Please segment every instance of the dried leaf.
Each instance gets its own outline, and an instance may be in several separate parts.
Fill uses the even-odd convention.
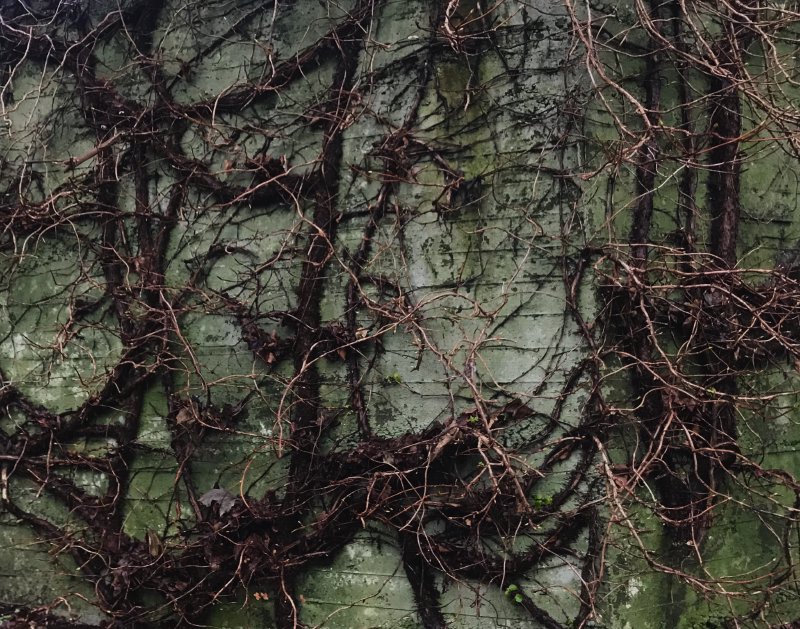
[[[205,506],[210,506],[214,503],[219,503],[219,515],[223,515],[232,509],[236,502],[237,498],[227,490],[222,488],[215,488],[207,492],[199,498],[199,502]]]
[[[176,415],[175,420],[178,425],[182,425],[194,422],[197,419],[191,404],[180,409]]]
[[[156,557],[160,556],[163,552],[163,545],[159,536],[156,532],[151,529],[147,529],[146,535],[148,546],[149,552],[152,557]]]

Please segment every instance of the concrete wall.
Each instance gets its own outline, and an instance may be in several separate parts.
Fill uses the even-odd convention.
[[[568,138],[567,106],[575,89],[575,75],[567,63],[570,27],[560,3],[500,3],[491,14],[460,27],[480,13],[465,6],[451,18],[458,32],[447,40],[442,9],[427,2],[376,2],[347,42],[332,41],[359,6],[301,1],[266,5],[232,2],[145,4],[107,17],[93,5],[74,27],[60,10],[52,20],[15,19],[57,42],[50,57],[42,40],[26,56],[15,49],[5,78],[2,143],[4,206],[0,334],[3,380],[31,405],[68,416],[101,394],[107,378],[130,358],[119,316],[109,298],[109,266],[114,266],[134,320],[156,307],[173,320],[157,377],[145,377],[136,403],[93,412],[92,425],[120,427],[105,438],[84,436],[41,456],[105,458],[125,449],[117,517],[122,534],[149,543],[155,554],[181,543],[180,531],[195,525],[187,483],[199,497],[217,486],[238,497],[284,491],[291,464],[286,452],[295,401],[285,394],[297,369],[291,352],[259,353],[243,322],[255,323],[263,337],[291,338],[290,325],[269,313],[296,309],[315,198],[292,190],[294,178],[323,170],[335,217],[335,239],[320,280],[322,324],[346,326],[354,256],[366,238],[371,246],[359,272],[355,358],[366,417],[375,435],[389,438],[417,432],[476,408],[476,395],[497,407],[512,399],[527,405],[526,418],[498,432],[527,466],[540,464],[550,443],[579,423],[586,394],[577,367],[586,350],[566,307],[562,261],[586,242],[585,217],[575,205],[577,188],[563,173],[575,166],[578,150]],[[396,536],[376,519],[365,518],[362,530],[337,553],[303,569],[296,586],[303,623],[329,627],[415,627],[421,623]],[[0,531],[4,540],[0,599],[13,605],[46,605],[96,623],[104,616],[90,605],[95,596],[71,558],[7,512]],[[443,616],[451,626],[539,626],[501,585],[435,575]],[[356,448],[361,438],[348,382],[348,365],[335,350],[315,359],[328,429],[321,437],[326,449]],[[566,623],[579,612],[580,560],[554,556],[517,583],[556,620]],[[9,458],[3,463],[10,496],[19,507],[82,535],[89,535],[79,517]],[[203,431],[187,463],[177,452],[177,403],[228,410],[246,398],[248,412],[233,428]],[[252,598],[258,588],[239,586],[236,602],[219,602],[202,621],[212,626],[265,626],[273,615],[271,602]],[[163,283],[155,300],[143,294],[144,240],[161,230],[169,235],[162,255]],[[106,472],[68,466],[51,470],[92,496],[106,496],[110,490]],[[91,71],[58,55],[96,25],[108,24],[91,48]],[[331,115],[345,118],[336,134],[341,156],[323,165]],[[33,429],[12,404],[1,421],[6,436]],[[569,471],[562,463],[535,494],[544,505]],[[40,206],[42,221],[34,226],[13,219],[20,202]],[[119,100],[90,102],[92,85],[111,87]],[[137,594],[156,618],[169,613],[155,595]],[[136,132],[146,127],[171,146],[169,156]],[[254,164],[261,156],[279,165],[272,184]],[[331,107],[331,89],[345,71],[348,94]],[[113,201],[98,199],[97,178],[104,178]],[[260,185],[262,195],[221,192]],[[99,299],[92,313],[75,316],[76,309]],[[162,119],[130,123],[130,112]],[[592,311],[591,291],[583,292],[581,308]],[[248,310],[238,320],[230,305],[234,300]],[[528,531],[514,544],[536,543]],[[266,86],[234,105],[254,85]],[[323,40],[322,53],[305,54]],[[170,208],[181,185],[186,194]]]
[[[395,0],[380,2],[214,2],[28,4],[0,1],[2,80],[0,152],[0,448],[4,505],[0,514],[0,619],[41,618],[39,607],[92,624],[109,621],[109,596],[118,601],[122,626],[174,624],[175,612],[213,627],[287,626],[287,598],[308,627],[555,627],[711,627],[733,614],[720,590],[701,596],[680,580],[659,573],[632,541],[624,522],[611,521],[589,426],[599,388],[622,407],[636,406],[614,360],[596,363],[578,322],[602,314],[590,252],[624,241],[635,196],[631,166],[599,168],[618,132],[591,93],[591,82],[562,0],[480,4]],[[148,561],[162,567],[206,534],[246,520],[262,506],[287,504],[303,466],[364,455],[371,438],[399,447],[403,439],[454,425],[465,435],[487,417],[493,422],[488,459],[479,446],[449,471],[470,486],[506,452],[521,475],[538,476],[526,494],[532,518],[515,531],[482,530],[477,516],[452,524],[435,480],[404,489],[432,518],[418,537],[432,547],[410,547],[397,513],[350,512],[341,539],[291,570],[291,597],[237,565],[255,538],[228,539],[232,567],[208,551],[201,572],[178,571],[172,600],[161,586],[125,592],[130,565],[94,565],[115,543],[142,576]],[[742,260],[769,266],[797,240],[796,193],[789,163],[776,152],[752,163],[743,174]],[[775,519],[734,491],[706,539],[707,575],[734,579],[775,569]],[[794,441],[791,397],[771,399],[771,412],[742,409],[742,443],[769,465],[793,470]],[[457,531],[498,564],[548,549],[525,569],[475,576],[435,562]],[[281,521],[283,540],[304,536],[336,509],[340,479],[308,498],[303,520]],[[649,549],[694,571],[685,549],[676,549],[646,508],[631,508]],[[674,179],[666,175],[659,188],[654,241],[666,241],[673,229]],[[620,465],[635,456],[635,426],[626,423],[598,435]],[[201,585],[228,570],[233,577],[191,611],[181,606],[194,589],[179,575],[192,574]],[[359,489],[360,505],[390,472],[394,454],[389,451]],[[753,390],[791,390],[783,369],[753,375]],[[620,71],[633,92],[641,89],[640,66],[628,59]],[[793,619],[794,596],[789,585],[772,622]],[[623,7],[597,7],[615,29],[626,22]],[[602,578],[592,615],[586,605],[593,578]],[[755,581],[741,607],[748,610],[763,584]],[[421,603],[420,572],[436,604]],[[592,572],[600,553],[609,563],[601,576]],[[312,458],[298,443],[314,444]]]

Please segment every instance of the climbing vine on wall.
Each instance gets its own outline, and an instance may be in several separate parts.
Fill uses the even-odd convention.
[[[492,199],[532,161],[548,182],[524,192],[563,219],[546,243],[555,262],[537,281],[563,289],[561,228],[573,219],[575,190],[558,163],[571,121],[540,97],[528,113],[514,94],[545,18],[522,5],[426,4],[414,13],[409,36],[388,44],[400,4],[361,0],[350,5],[302,3],[136,4],[104,12],[75,3],[33,9],[12,1],[2,11],[3,106],[10,124],[4,141],[2,214],[8,349],[2,369],[2,496],[4,512],[29,528],[59,556],[71,556],[108,626],[202,625],[217,602],[239,597],[271,604],[277,627],[302,626],[304,597],[297,584],[305,571],[332,558],[368,526],[394,539],[424,627],[444,627],[441,578],[505,588],[537,567],[561,562],[586,580],[571,615],[579,624],[593,613],[593,562],[571,549],[596,517],[587,476],[595,446],[585,418],[565,421],[566,399],[585,383],[594,363],[533,353],[520,362],[521,374],[505,382],[494,377],[484,350],[507,343],[502,327],[531,303],[513,296],[543,233],[530,199]],[[138,489],[141,461],[172,461],[165,512],[142,527],[130,496]],[[423,266],[422,237],[432,229],[463,232],[464,244]],[[9,601],[10,622],[59,623],[60,602],[39,606]],[[563,625],[522,587],[508,603],[545,627]],[[74,399],[49,398],[41,391],[61,375],[62,365],[78,372]],[[570,276],[569,303],[554,312],[556,340],[568,330],[579,287]],[[491,246],[510,240],[502,281],[493,283]],[[411,399],[414,417],[403,426],[383,398]],[[488,159],[512,124],[524,130],[519,143]],[[36,281],[36,268],[53,248],[63,265]],[[26,491],[53,500],[67,511],[41,511]],[[14,366],[27,350],[34,354],[35,375]],[[537,364],[545,373],[535,385],[517,386]],[[492,57],[496,88],[484,84],[485,56]],[[220,366],[220,338],[229,345],[226,366]],[[146,417],[159,404],[163,414],[154,423]],[[230,470],[209,474],[209,461]],[[425,393],[426,377],[441,389]]]
[[[796,395],[797,325],[796,196],[775,184],[784,176],[792,177],[797,161],[796,36],[799,15],[791,2],[661,2],[654,0],[588,12],[570,3],[575,33],[586,51],[585,65],[597,88],[593,111],[614,134],[611,143],[596,135],[592,143],[596,170],[587,176],[608,176],[603,220],[609,244],[601,248],[594,266],[605,302],[600,320],[608,321],[601,355],[626,377],[630,398],[612,400],[606,412],[617,417],[626,443],[624,459],[600,445],[611,517],[629,531],[628,539],[651,569],[689,585],[703,598],[725,601],[714,626],[796,626],[796,596],[797,469],[776,456],[775,427],[793,420]],[[772,539],[761,565],[740,573],[715,564],[713,535],[728,519]],[[660,522],[669,544],[653,545],[636,515],[644,510]],[[738,551],[742,557],[757,553],[752,537]]]
[[[792,466],[775,463],[764,434],[792,418],[800,322],[791,190],[769,198],[784,209],[754,207],[748,164],[764,159],[789,172],[797,156],[796,42],[798,14],[790,3],[661,1],[604,3],[545,2],[224,2],[34,3],[0,0],[0,105],[5,125],[0,142],[0,496],[4,530],[25,530],[89,586],[76,596],[98,613],[71,612],[68,594],[43,599],[0,588],[0,615],[9,626],[136,626],[209,624],[216,607],[227,601],[266,606],[276,627],[323,626],[341,611],[312,618],[307,574],[330,563],[366,531],[397,551],[414,600],[413,623],[429,628],[459,625],[450,585],[474,590],[477,610],[491,587],[506,619],[552,628],[616,623],[612,604],[621,555],[723,604],[714,611],[722,626],[790,626],[795,621],[798,484]],[[713,528],[737,510],[759,520],[773,556],[754,569],[733,575],[713,567]]]

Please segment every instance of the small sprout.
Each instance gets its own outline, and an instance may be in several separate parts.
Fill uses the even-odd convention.
[[[517,589],[519,589],[517,585],[512,583],[506,588],[505,592],[505,596],[508,597],[512,597],[510,596],[519,590]]]
[[[523,599],[522,595],[518,593],[514,597],[514,601],[518,604],[522,604],[523,600]]]
[[[387,384],[401,384],[403,381],[402,375],[398,372],[394,372],[384,378],[384,382]]]
[[[479,419],[476,415],[472,415],[468,417],[467,422],[468,423],[474,425],[478,423]]]

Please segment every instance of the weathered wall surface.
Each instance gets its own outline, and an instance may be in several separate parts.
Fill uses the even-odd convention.
[[[738,3],[599,3],[576,8],[569,0],[476,2],[376,1],[40,3],[0,2],[0,622],[102,626],[449,627],[782,627],[798,618],[796,441],[798,298],[793,13]]]
[[[571,311],[592,312],[592,294],[566,262],[586,243],[586,225],[570,175],[579,153],[569,134],[576,77],[569,63],[570,23],[560,3],[500,3],[486,14],[472,3],[451,11],[430,2],[183,2],[135,4],[107,14],[98,6],[59,7],[3,3],[2,266],[1,302],[3,554],[0,595],[8,617],[39,606],[89,622],[174,623],[175,615],[209,626],[412,627],[537,626],[569,623],[588,612],[581,602],[587,535],[588,449],[568,436],[586,415],[585,345]]]
[[[606,489],[613,518],[621,525],[609,535],[605,620],[613,627],[792,627],[797,625],[796,419],[797,371],[793,304],[797,302],[796,252],[798,235],[794,112],[797,104],[794,12],[785,4],[771,6],[784,17],[759,30],[776,16],[759,3],[611,3],[593,5],[602,43],[586,66],[600,88],[586,110],[585,171],[602,173],[585,186],[581,205],[595,218],[593,241],[605,244],[597,278],[604,310],[599,320],[626,321],[614,329],[615,358],[606,363],[608,400],[620,414],[606,453],[617,471]]]

